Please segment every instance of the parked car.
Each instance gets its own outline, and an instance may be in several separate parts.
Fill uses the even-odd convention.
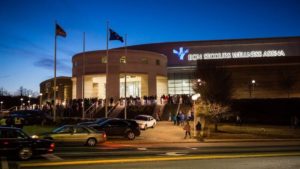
[[[139,125],[140,129],[142,129],[146,130],[146,129],[151,127],[154,128],[157,122],[156,119],[155,120],[152,116],[148,115],[139,115],[134,118],[134,119]]]
[[[0,154],[3,155],[12,155],[16,156],[20,159],[22,160],[26,160],[30,159],[33,155],[38,155],[42,154],[51,153],[54,151],[55,145],[52,140],[48,140],[34,139],[29,136],[19,128],[7,127],[0,127]]]
[[[29,125],[45,123],[50,122],[52,121],[52,117],[47,113],[43,111],[39,110],[22,110],[18,111],[14,111],[9,114],[9,117],[12,118],[19,117],[23,119],[25,125]]]
[[[93,124],[99,124],[109,119],[110,118],[106,118],[104,117],[102,118],[97,119],[94,121],[89,121],[78,123],[78,125],[83,125],[87,126]]]
[[[51,140],[54,140],[55,143],[78,143],[83,144],[89,146],[94,146],[98,143],[104,143],[106,140],[106,134],[105,132],[97,131],[92,128],[86,126],[78,125],[65,125],[63,126],[58,128],[49,133],[45,133],[40,135],[40,137]]]
[[[107,135],[108,136],[119,136],[129,138],[127,139],[131,140],[135,139],[135,137],[140,135],[140,130],[138,125],[135,121],[131,120],[117,119],[109,119],[99,124],[92,124],[88,126],[91,127],[99,131],[104,131]]]

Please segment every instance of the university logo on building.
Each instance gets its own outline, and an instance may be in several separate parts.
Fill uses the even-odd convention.
[[[189,49],[185,49],[182,47],[180,47],[178,51],[175,49],[173,49],[173,52],[180,60],[184,60],[185,55],[189,53]]]

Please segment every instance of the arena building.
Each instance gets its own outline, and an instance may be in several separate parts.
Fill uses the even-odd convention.
[[[196,78],[195,73],[198,64],[200,67],[207,64],[215,64],[216,66],[225,68],[232,73],[234,92],[234,98],[246,98],[250,97],[261,98],[269,98],[300,97],[300,37],[286,37],[282,38],[271,38],[249,39],[204,41],[176,42],[139,45],[127,47],[127,56],[125,58],[125,49],[121,48],[109,50],[109,56],[107,59],[105,50],[80,53],[73,56],[73,72],[72,81],[73,83],[72,98],[81,98],[84,90],[84,98],[96,97],[99,98],[105,98],[107,90],[108,97],[118,98],[124,97],[125,93],[124,87],[126,74],[126,96],[140,97],[154,95],[159,96],[169,94],[193,94],[194,92],[192,88]],[[105,87],[106,81],[106,71],[108,77],[108,87],[106,91]],[[106,63],[108,63],[108,72],[106,69]]]

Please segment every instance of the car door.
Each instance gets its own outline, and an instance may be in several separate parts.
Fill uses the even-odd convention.
[[[89,131],[85,128],[82,126],[77,126],[73,129],[75,129],[74,132],[73,136],[74,138],[74,142],[86,142],[89,134]]]
[[[0,148],[1,149],[6,152],[15,151],[22,147],[32,147],[31,143],[32,143],[28,136],[16,129],[3,129],[2,131],[1,129]]]
[[[53,134],[52,133],[52,138],[53,138],[55,142],[74,142],[74,136],[73,138],[74,132],[73,126],[66,126],[64,127],[60,130]]]
[[[11,129],[1,129],[0,132],[0,150],[1,152],[5,152],[12,151],[16,149],[15,146],[15,142],[13,137],[12,139],[12,134],[8,131]]]
[[[128,124],[124,121],[120,120],[115,120],[111,123],[112,129],[112,131],[115,136],[124,136],[125,133],[128,128]]]

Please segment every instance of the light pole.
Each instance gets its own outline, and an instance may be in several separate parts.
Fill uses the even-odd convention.
[[[20,98],[21,104],[20,108],[22,111],[23,102],[23,98]]]
[[[41,93],[39,94],[40,98],[40,106],[39,104],[40,109],[42,109],[41,105],[42,107],[42,98],[43,94]]]
[[[198,92],[196,95],[195,93],[192,97],[193,102],[193,106],[194,112],[193,110],[194,116],[194,121],[193,119],[194,124],[193,128],[194,126],[194,137],[196,137],[196,116],[195,105],[195,101],[201,96]]]
[[[251,81],[251,87],[250,91],[251,89],[250,94],[251,99],[252,98],[254,94],[254,89],[256,81],[254,79],[252,80]]]
[[[28,103],[29,109],[31,109],[30,105],[30,101],[31,95],[27,96],[29,97]]]
[[[2,113],[2,109],[3,101],[0,102],[1,106],[1,111]]]

